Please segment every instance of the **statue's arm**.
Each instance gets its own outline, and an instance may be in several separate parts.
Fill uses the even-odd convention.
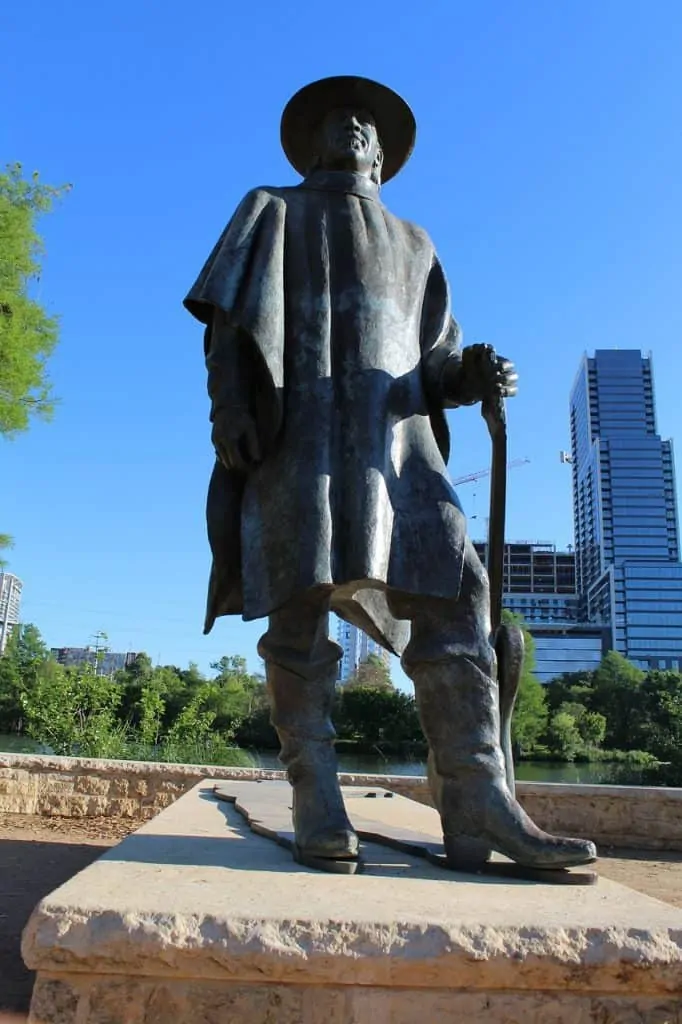
[[[243,359],[240,352],[240,346],[238,333],[231,324],[227,313],[218,307],[213,307],[205,334],[205,363],[207,371],[207,388],[211,403],[211,421],[216,412],[248,405],[249,384]]]
[[[277,398],[267,360],[271,348],[276,347],[282,326],[266,300],[279,293],[276,285],[282,270],[281,248],[283,244],[283,203],[271,190],[259,188],[247,194],[222,234],[184,302],[189,312],[205,325],[204,345],[213,428],[213,442],[219,457],[229,468],[245,468],[260,461],[262,444],[271,445],[278,429]]]
[[[226,313],[218,307],[213,307],[210,321],[206,329],[205,342],[208,393],[211,401],[210,420],[212,424],[212,441],[218,457],[228,469],[245,470],[260,461],[261,449],[253,407],[252,393],[254,384],[248,358],[248,346],[237,330],[232,326]]]
[[[427,389],[433,401],[444,408],[453,408],[470,403],[460,399],[464,397],[459,395],[453,385],[461,372],[463,353],[461,342],[461,330],[454,317],[449,317],[448,323],[441,339],[437,344],[428,350],[423,360],[423,371]]]
[[[433,255],[425,289],[422,313],[421,333],[422,337],[422,375],[426,391],[431,403],[437,406],[451,408],[468,403],[461,400],[453,388],[453,381],[458,377],[462,364],[462,331],[450,311],[450,298],[448,285],[440,261]]]
[[[450,313],[449,291],[441,265],[434,257],[426,288],[422,320],[422,368],[425,385],[430,400],[444,408],[454,408],[476,404],[496,395],[513,398],[517,389],[517,375],[513,364],[504,357],[499,357],[491,346],[482,344],[462,347],[460,327]]]

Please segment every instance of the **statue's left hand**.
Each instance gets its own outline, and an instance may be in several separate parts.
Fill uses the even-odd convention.
[[[478,344],[463,348],[461,360],[453,364],[444,381],[444,389],[448,400],[459,405],[470,405],[498,397],[507,398],[516,396],[518,377],[514,364],[505,357],[497,355],[492,345]]]

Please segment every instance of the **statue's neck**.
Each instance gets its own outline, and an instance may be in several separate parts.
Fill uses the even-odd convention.
[[[307,177],[299,187],[306,189],[310,189],[322,191],[334,191],[379,201],[379,186],[368,177],[360,173],[351,171],[315,170]]]

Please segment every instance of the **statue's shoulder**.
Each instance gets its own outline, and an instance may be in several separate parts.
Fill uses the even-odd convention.
[[[258,219],[269,210],[273,211],[287,202],[283,195],[288,189],[265,186],[258,186],[247,192],[236,207],[227,228],[228,231],[244,223],[251,223],[254,219]]]
[[[434,252],[434,246],[432,241],[426,230],[412,222],[391,214],[389,215],[411,249],[422,252],[431,256]]]
[[[295,189],[291,187],[257,186],[249,191],[244,198],[241,205],[264,205],[286,203],[289,196]]]

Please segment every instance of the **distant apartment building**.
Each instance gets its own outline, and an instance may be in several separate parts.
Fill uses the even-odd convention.
[[[121,653],[99,650],[89,646],[81,648],[73,647],[51,648],[51,655],[57,662],[67,667],[71,667],[86,664],[96,666],[97,675],[108,676],[127,667],[134,662],[138,655],[134,652]]]
[[[355,673],[362,662],[367,660],[369,655],[374,655],[380,658],[385,665],[389,664],[389,653],[378,643],[369,637],[356,626],[352,625],[344,620],[338,619],[337,641],[342,649],[343,653],[339,669],[339,681],[346,681]]]
[[[536,541],[514,541],[505,544],[503,568],[503,603],[505,608],[521,616],[535,642],[536,667],[535,675],[543,684],[564,673],[591,670],[598,666],[607,648],[604,629],[580,623],[580,600],[576,590],[575,555],[572,551],[560,551],[551,543]],[[485,565],[487,560],[487,543],[473,542],[478,554]]]
[[[581,596],[581,617],[589,623],[609,628],[609,645],[642,668],[679,668],[682,664],[682,570],[672,441],[662,440],[657,432],[651,356],[643,356],[639,350],[596,350],[594,357],[583,357],[570,397],[571,448],[577,588]]]
[[[13,628],[20,622],[20,609],[22,589],[22,582],[16,575],[0,571],[0,656],[4,653]]]

